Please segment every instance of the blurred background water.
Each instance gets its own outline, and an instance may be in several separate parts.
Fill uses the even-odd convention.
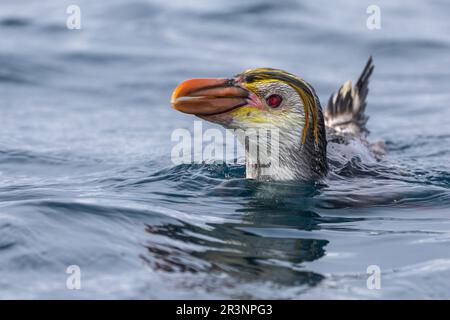
[[[450,298],[450,128],[449,124],[450,38],[449,3],[442,1],[336,1],[174,1],[2,0],[0,6],[0,298],[289,298]],[[228,77],[252,67],[277,67],[299,75],[314,86],[323,103],[346,79],[356,79],[369,55],[373,55],[376,67],[370,86],[368,113],[372,141],[385,140],[389,155],[381,163],[369,164],[353,159],[337,170],[320,186],[285,183],[258,183],[244,180],[245,168],[240,165],[191,164],[174,166],[170,159],[172,130],[179,128],[193,129],[193,118],[170,109],[169,95],[178,82],[191,77]],[[81,7],[81,30],[66,29],[66,7],[72,3]],[[66,267],[77,264],[81,269],[81,290],[66,289]],[[381,8],[381,30],[368,30],[366,8],[373,3]],[[380,291],[366,288],[367,266],[378,265],[382,272]],[[204,128],[215,127],[204,122]]]

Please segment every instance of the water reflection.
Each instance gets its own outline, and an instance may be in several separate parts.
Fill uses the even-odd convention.
[[[242,216],[238,223],[210,223],[207,229],[183,222],[160,225],[161,226],[147,225],[145,231],[152,236],[146,245],[149,255],[142,257],[152,269],[168,272],[224,272],[237,278],[248,281],[270,281],[281,284],[300,284],[315,285],[323,279],[322,275],[305,269],[302,263],[316,260],[324,256],[328,240],[317,238],[311,231],[320,229],[320,216],[311,210],[297,209],[288,202],[293,195],[298,199],[308,199],[319,190],[314,186],[306,186],[295,188],[291,185],[259,183],[243,180],[232,180],[224,185],[218,186],[211,194],[220,194],[246,186],[247,193],[244,205],[236,211]]]

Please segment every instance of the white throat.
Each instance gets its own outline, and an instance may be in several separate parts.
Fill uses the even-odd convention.
[[[298,175],[295,169],[298,162],[294,159],[286,158],[292,152],[287,152],[287,148],[293,147],[280,143],[280,134],[278,129],[274,130],[269,130],[259,129],[252,132],[247,131],[244,138],[238,136],[238,139],[245,148],[246,164],[246,178],[258,180],[294,180]]]

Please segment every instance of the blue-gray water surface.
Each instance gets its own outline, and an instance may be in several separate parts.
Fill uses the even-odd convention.
[[[450,36],[449,3],[442,1],[377,1],[381,11],[381,29],[368,30],[366,9],[373,1],[204,1],[120,0],[99,1],[1,0],[0,13],[0,298],[273,298],[277,299],[330,298],[450,298],[450,128],[449,124]],[[380,163],[366,163],[356,157],[334,170],[322,185],[245,181],[245,168],[240,164],[172,164],[172,131],[180,127],[192,131],[194,118],[170,109],[170,93],[181,80],[194,77],[228,77],[252,67],[276,67],[295,73],[313,85],[323,103],[346,79],[356,79],[370,54],[376,62],[368,99],[370,141],[384,140],[388,153]],[[81,9],[81,30],[68,30],[66,8],[75,2]],[[67,286],[67,268],[74,264],[81,269],[81,289],[71,291]],[[381,269],[380,289],[367,287],[367,268],[373,264]],[[204,128],[217,127],[203,122]]]

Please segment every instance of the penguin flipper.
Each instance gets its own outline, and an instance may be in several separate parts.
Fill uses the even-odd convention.
[[[373,60],[370,56],[362,73],[357,81],[355,86],[352,86],[351,80],[344,83],[336,93],[332,94],[325,109],[324,115],[325,119],[325,124],[337,132],[348,133],[361,136],[366,136],[369,132],[366,126],[369,117],[364,113],[367,105],[367,100],[369,79],[374,69]]]

